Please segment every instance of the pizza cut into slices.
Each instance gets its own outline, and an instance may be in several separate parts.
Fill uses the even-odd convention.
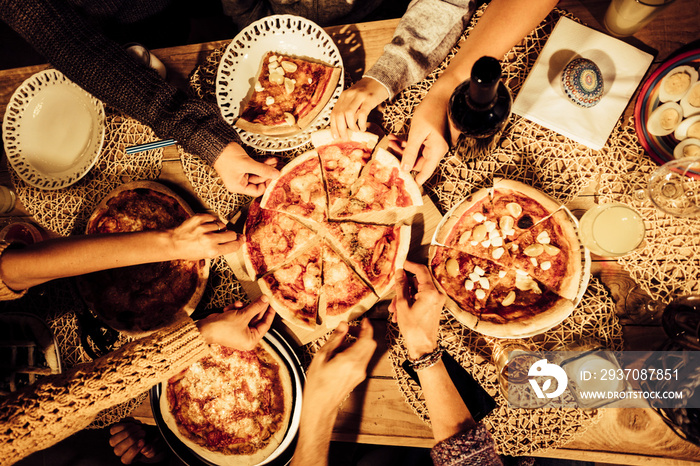
[[[543,220],[524,232],[511,243],[510,247],[513,258],[513,267],[526,272],[562,297],[570,300],[574,300],[579,290],[582,271],[581,253],[580,244],[573,224],[565,210],[561,210]]]
[[[504,267],[508,267],[512,261],[507,246],[507,237],[512,229],[512,224],[502,221],[495,215],[494,208],[490,196],[490,190],[485,188],[478,191],[464,202],[460,204],[451,212],[446,215],[446,220],[439,226],[434,239],[435,243],[450,247],[486,260],[493,261]]]
[[[274,136],[282,136],[295,133],[309,126],[330,100],[339,82],[341,69],[307,59],[272,52],[268,52],[263,58],[253,86],[252,94],[242,107],[240,116],[235,125],[248,132]]]
[[[270,298],[270,304],[275,310],[279,314],[288,321],[299,326],[312,329],[316,328],[318,317],[318,302],[322,281],[322,244],[317,243],[258,280],[258,284],[262,292]]]
[[[319,302],[319,318],[328,329],[334,328],[342,321],[349,321],[367,311],[378,299],[374,292],[353,269],[328,243],[324,241],[323,252],[323,282]]]
[[[411,227],[407,225],[389,225],[367,224],[349,221],[342,222],[329,222],[326,226],[327,238],[339,252],[351,262],[359,275],[371,285],[377,295],[382,297],[393,287],[396,268],[402,268],[406,258],[410,244]]]
[[[385,218],[393,212],[423,205],[420,189],[410,174],[401,170],[399,162],[391,153],[379,147],[373,157],[363,169],[359,177],[352,186],[350,192],[350,197],[341,202],[336,203],[330,214],[331,218],[361,220],[373,218],[372,214],[380,214]]]
[[[313,144],[319,154],[328,196],[329,211],[339,210],[351,194],[351,188],[358,179],[363,168],[371,158],[373,150],[379,138],[376,134],[349,131],[349,136],[347,140],[333,139],[331,131],[327,129],[312,133],[311,138]]]
[[[283,263],[286,259],[294,255],[308,246],[315,241],[319,241],[316,233],[287,214],[275,211],[262,209],[259,200],[255,200],[250,205],[244,229],[246,241],[243,247],[243,256],[246,270],[250,278],[256,279]]]
[[[261,208],[286,213],[302,221],[324,222],[328,217],[327,208],[327,198],[324,185],[319,157],[316,151],[310,151],[292,160],[282,169],[279,177],[271,182],[264,194],[260,203]]]
[[[430,263],[431,272],[441,290],[446,294],[464,311],[468,312],[477,317],[483,313],[492,291],[506,274],[506,270],[494,262],[465,253],[455,249],[432,244],[430,252],[432,259]]]

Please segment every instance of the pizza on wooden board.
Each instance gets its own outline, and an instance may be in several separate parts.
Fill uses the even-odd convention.
[[[480,190],[457,205],[446,215],[436,231],[430,249],[430,269],[439,288],[447,294],[456,305],[451,307],[472,328],[488,335],[506,338],[524,336],[548,329],[560,322],[572,312],[580,286],[582,274],[582,254],[574,224],[568,211],[543,193],[522,183],[510,180],[497,180],[493,187]]]
[[[263,58],[253,86],[252,93],[243,106],[239,119],[235,123],[239,128],[252,133],[275,136],[282,136],[295,133],[309,126],[326,105],[334,93],[342,70],[339,68],[297,57],[272,52],[268,52]]]
[[[289,427],[293,402],[293,388],[291,375],[283,360],[271,346],[263,339],[253,351],[240,351],[212,344],[210,355],[197,362],[164,384],[160,400],[161,414],[166,425],[185,445],[204,459],[221,466],[250,466],[259,464],[272,455],[282,442]]]
[[[388,153],[379,155],[375,148],[377,137],[371,134],[350,132],[348,140],[333,140],[328,129],[311,135],[317,148],[299,156],[282,169],[279,177],[268,186],[259,204],[251,206],[245,232],[246,244],[242,250],[248,275],[257,282],[263,293],[269,297],[272,307],[287,321],[304,328],[335,327],[341,320],[352,320],[365,312],[380,298],[391,292],[395,278],[395,271],[403,266],[410,244],[411,226],[404,224],[416,212],[396,205],[396,198],[410,198],[412,207],[422,204],[419,188],[408,174],[400,173],[401,182],[393,190],[397,195],[383,191],[375,198],[371,221],[358,222],[352,218],[335,218],[329,208],[329,203],[344,203],[353,196],[352,187],[360,180],[378,171],[393,172],[398,165],[396,158]],[[283,229],[274,226],[281,221],[279,215],[287,216]],[[282,262],[271,263],[282,255],[287,255]]]
[[[77,284],[82,296],[98,316],[109,326],[130,335],[136,336],[156,330],[192,313],[202,296],[208,278],[210,261],[205,259],[197,261],[181,260],[144,264],[101,271],[77,277]],[[178,226],[193,214],[192,210],[182,199],[169,189],[159,183],[148,181],[140,181],[126,184],[116,189],[101,201],[87,222],[86,234],[105,234],[170,229]]]

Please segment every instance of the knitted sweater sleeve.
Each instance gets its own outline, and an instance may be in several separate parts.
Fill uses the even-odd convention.
[[[431,451],[431,457],[435,466],[504,466],[501,460],[495,449],[495,444],[489,432],[482,424],[478,424],[475,428],[464,431],[436,444]]]
[[[0,465],[10,465],[33,452],[50,446],[86,427],[100,411],[130,399],[144,392],[160,381],[166,380],[202,357],[208,354],[208,344],[200,335],[193,321],[186,319],[141,339],[129,343],[117,350],[90,363],[77,366],[66,372],[55,376],[47,376],[27,390],[13,393],[0,400]]]
[[[184,92],[167,83],[153,70],[136,62],[122,47],[99,32],[88,18],[83,17],[65,0],[0,0],[0,18],[24,38],[54,66],[74,82],[105,103],[151,127],[160,138],[175,138],[185,150],[213,163],[226,145],[230,142],[240,140],[235,130],[223,119],[217,106],[199,99],[191,98]]]
[[[391,42],[385,46],[383,54],[365,75],[377,80],[385,86],[392,97],[407,87],[423,79],[439,65],[459,39],[475,9],[474,0],[412,0],[398,25]]]

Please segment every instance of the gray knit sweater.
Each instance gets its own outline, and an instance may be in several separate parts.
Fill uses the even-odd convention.
[[[385,46],[383,54],[365,75],[373,78],[384,84],[392,97],[407,87],[423,79],[441,63],[460,38],[475,10],[475,0],[413,0],[398,25],[391,42]]]
[[[139,64],[116,43],[106,37],[94,25],[92,19],[109,17],[125,22],[137,21],[161,10],[168,4],[168,0],[0,0],[0,18],[22,36],[55,67],[84,89],[107,104],[151,127],[160,138],[175,138],[185,150],[213,163],[226,145],[230,142],[240,140],[235,130],[223,119],[217,106],[189,96],[184,92],[165,82],[154,70]]]

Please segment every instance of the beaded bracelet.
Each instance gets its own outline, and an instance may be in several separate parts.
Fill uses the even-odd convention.
[[[435,350],[420,357],[416,359],[407,358],[410,365],[415,371],[423,370],[433,366],[441,360],[444,350],[438,346]]]

